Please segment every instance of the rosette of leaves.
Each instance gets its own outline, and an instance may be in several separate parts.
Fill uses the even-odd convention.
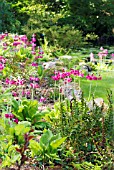
[[[46,114],[48,114],[49,111],[47,110],[43,111],[39,111],[38,108],[38,101],[34,100],[30,100],[24,99],[20,102],[21,101],[16,101],[15,99],[13,100],[12,101],[12,111],[14,112],[12,112],[15,116],[16,117],[20,120],[18,121],[23,121],[30,122],[32,127],[33,125],[36,128],[42,129],[43,128],[49,127],[49,123],[45,122],[44,118]]]

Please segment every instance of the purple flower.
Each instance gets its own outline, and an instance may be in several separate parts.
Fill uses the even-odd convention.
[[[6,116],[4,117],[12,119],[14,118],[14,115],[11,113],[9,113],[4,115]]]
[[[5,84],[15,85],[16,83],[16,81],[12,80],[11,80],[8,78],[6,78],[5,82],[7,83]]]
[[[31,65],[35,67],[37,67],[39,65],[36,63],[34,61]]]
[[[16,46],[22,44],[22,43],[18,41],[14,41],[13,44],[13,46]]]
[[[20,40],[24,42],[26,42],[28,40],[26,35],[24,35],[20,37]]]
[[[91,80],[101,80],[103,78],[100,76],[98,77],[92,74],[93,75],[89,75],[89,73],[86,77],[86,79]]]
[[[16,117],[13,121],[17,124],[18,124],[18,119]]]
[[[22,79],[23,80],[19,79],[14,83],[17,85],[23,85],[24,84],[24,80]]]

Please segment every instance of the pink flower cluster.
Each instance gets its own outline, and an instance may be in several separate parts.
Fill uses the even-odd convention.
[[[80,77],[84,77],[84,75],[81,71],[72,69],[73,70],[71,70],[68,72],[61,72],[63,73],[59,72],[55,72],[55,75],[53,76],[52,77],[53,80],[57,81],[61,79],[65,79],[67,77],[71,75],[74,75]],[[71,79],[67,80],[70,81],[71,81]]]
[[[32,76],[29,78],[31,82],[32,81],[38,82],[39,80],[39,78],[37,77],[32,77]]]
[[[111,56],[111,60],[114,60],[114,53],[112,53]]]
[[[101,80],[102,78],[103,77],[99,76],[98,77],[93,74],[92,75],[88,74],[86,77],[86,79],[91,80]]]
[[[12,113],[7,113],[6,115],[5,113],[5,118],[9,119],[16,123],[17,125],[18,123],[18,119],[16,118],[15,117]]]
[[[39,84],[35,83],[30,83],[31,88],[35,89],[40,87]]]
[[[13,80],[13,79],[6,78],[5,82],[7,83],[5,84],[13,85],[17,85],[15,86],[20,85],[24,85],[24,80],[22,79]]]
[[[102,58],[107,56],[108,54],[108,50],[103,48],[102,46],[100,49],[102,52],[99,52],[98,55],[101,60],[102,60]]]
[[[45,99],[47,98],[41,97],[39,102],[45,102],[47,100]]]
[[[30,90],[23,90],[22,92],[22,96],[26,96],[29,97],[31,93],[30,94]]]
[[[0,70],[1,72],[4,68],[4,64],[6,63],[6,59],[2,56],[0,56]]]
[[[34,61],[31,65],[34,67],[37,67],[39,65],[35,62]]]
[[[5,32],[4,34],[0,34],[0,40],[4,39],[7,35]]]

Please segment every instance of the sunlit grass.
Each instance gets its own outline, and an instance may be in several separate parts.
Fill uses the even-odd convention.
[[[114,99],[114,71],[102,71],[101,76],[102,74],[102,80],[93,80],[93,81],[85,79],[81,79],[81,83],[80,84],[81,88],[84,93],[85,98],[88,100],[90,100],[94,94],[95,99],[96,98],[103,98],[106,103],[107,101],[107,90],[112,90],[113,96],[113,101]]]

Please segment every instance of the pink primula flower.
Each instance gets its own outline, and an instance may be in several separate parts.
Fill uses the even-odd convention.
[[[31,65],[35,67],[37,67],[39,65],[36,63],[34,61]]]
[[[90,53],[90,62],[94,62],[95,61],[94,54],[92,53]]]
[[[41,97],[39,102],[45,102],[47,100],[45,99],[47,98]]]
[[[5,117],[8,118],[13,119],[14,117],[15,116],[11,113],[9,113],[5,114]]]
[[[17,124],[18,124],[18,119],[16,117],[13,121]]]
[[[0,70],[1,72],[4,68],[4,64],[0,63]]]
[[[30,85],[33,89],[41,87],[38,85],[40,84],[31,83],[30,84]]]
[[[15,83],[17,82],[8,78],[6,78],[5,83],[6,81],[6,84],[13,85],[17,84]]]
[[[93,75],[89,75],[89,73],[86,77],[86,79],[91,80],[101,80],[103,78],[100,76],[98,77],[92,74]]]

